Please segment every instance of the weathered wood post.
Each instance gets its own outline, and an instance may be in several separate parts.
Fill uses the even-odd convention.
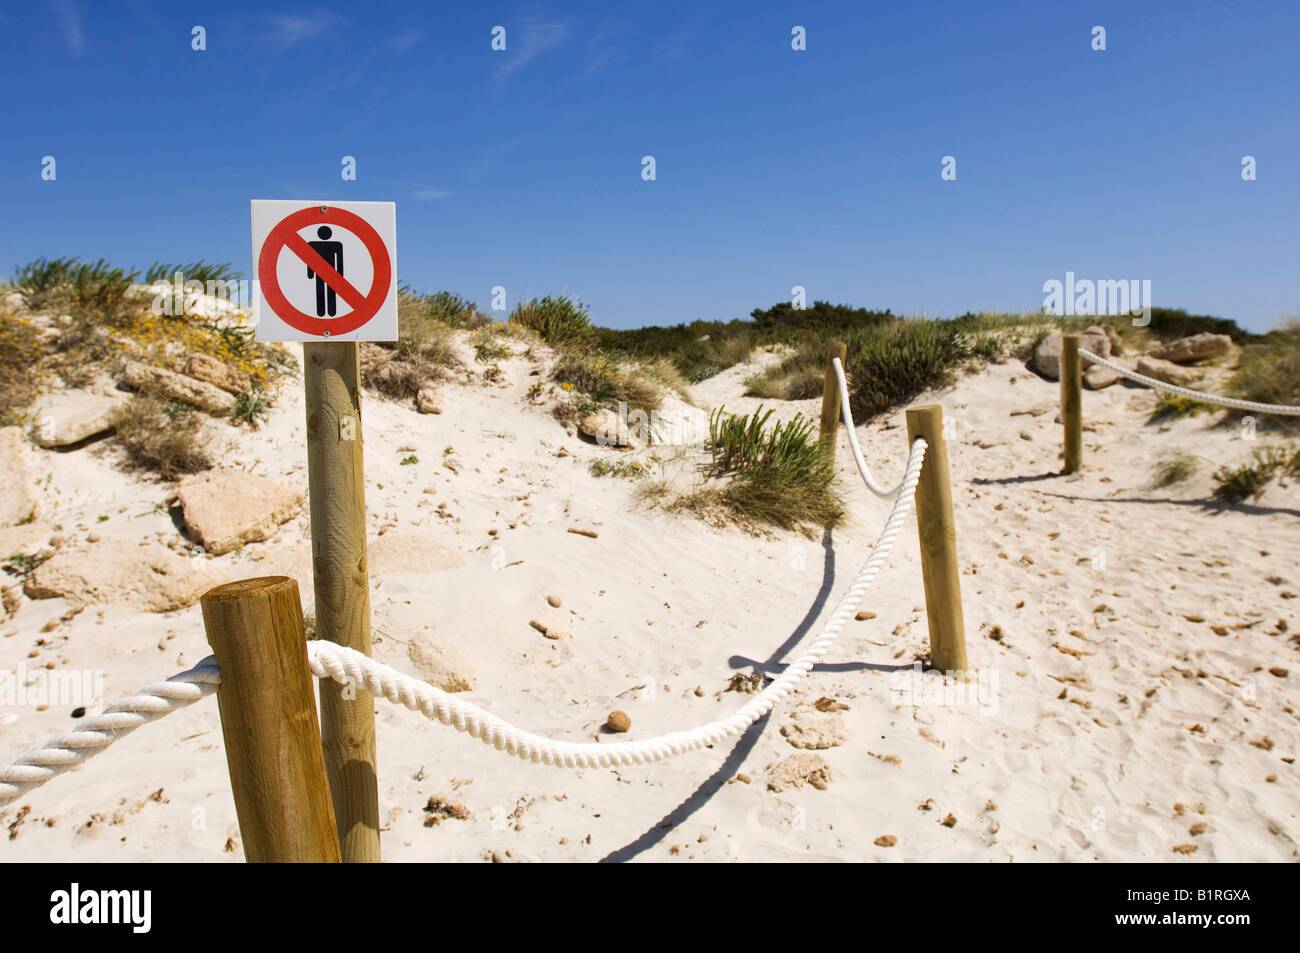
[[[371,644],[358,349],[355,342],[310,342],[303,345],[316,628],[319,637],[370,655]],[[344,862],[376,862],[380,860],[375,728],[372,696],[360,688],[326,680],[320,686],[323,749]]]
[[[221,667],[222,678],[217,694],[227,760],[245,856],[249,862],[339,862],[339,842],[329,796],[311,676],[308,666],[300,597],[296,580],[280,576],[244,580],[215,587],[200,598],[206,634]]]
[[[1082,458],[1082,376],[1081,359],[1079,353],[1080,335],[1076,333],[1063,334],[1060,374],[1061,416],[1064,429],[1064,473],[1071,474],[1080,470]]]
[[[927,449],[916,492],[916,511],[931,650],[931,666],[945,672],[966,672],[967,661],[947,450],[944,438],[942,408],[936,404],[908,409],[906,413],[909,447],[918,436],[926,439]]]
[[[841,414],[841,402],[837,376],[832,363],[835,358],[839,359],[842,366],[846,365],[847,345],[843,342],[833,342],[829,344],[825,372],[819,435],[822,450],[833,465],[837,441],[836,441]]]

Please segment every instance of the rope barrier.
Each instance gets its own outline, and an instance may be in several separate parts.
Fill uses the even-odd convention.
[[[26,755],[0,773],[0,808],[101,752],[137,728],[194,703],[215,692],[220,681],[220,670],[214,656],[209,656],[187,671],[175,675],[165,681],[148,685],[122,701],[107,708],[102,714],[87,718],[74,731],[54,737],[41,748]]]
[[[886,491],[876,483],[863,456],[856,435],[856,428],[849,408],[849,395],[845,373],[839,358],[834,356],[832,362],[838,381],[843,419],[847,432],[850,448],[859,471],[868,489],[877,496],[883,498],[894,497],[904,485],[902,481],[892,489]]]
[[[1292,405],[1273,405],[1203,393],[1175,385],[1135,372],[1080,347],[1079,356],[1107,367],[1129,379],[1155,389],[1163,390],[1205,402],[1216,404],[1229,408],[1282,415],[1300,415],[1300,406]]]
[[[728,718],[717,720],[691,730],[676,732],[642,741],[605,744],[597,742],[558,742],[522,730],[472,704],[373,660],[356,651],[329,642],[315,641],[308,643],[309,666],[315,675],[351,684],[467,733],[491,746],[526,761],[569,767],[607,767],[653,763],[724,741],[739,734],[777,705],[824,655],[854,613],[864,593],[884,563],[912,506],[927,443],[920,437],[913,444],[899,496],[870,554],[819,636],[765,690]]]
[[[315,676],[364,687],[367,691],[464,732],[494,747],[527,761],[577,768],[649,764],[715,744],[737,735],[772,710],[808,674],[839,635],[889,555],[900,529],[913,508],[927,443],[919,436],[913,443],[897,498],[870,554],[819,635],[771,684],[731,716],[694,728],[641,741],[613,743],[556,741],[522,730],[475,705],[345,647],[319,640],[306,643],[309,667]],[[108,748],[131,731],[215,692],[221,672],[214,656],[207,657],[191,669],[144,688],[68,733],[57,737],[0,772],[0,807]]]

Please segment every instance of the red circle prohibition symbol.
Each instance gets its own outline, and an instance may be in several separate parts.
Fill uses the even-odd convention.
[[[376,315],[389,294],[392,275],[391,260],[381,238],[371,225],[358,215],[340,208],[312,206],[288,215],[273,228],[264,242],[259,256],[258,273],[262,293],[274,313],[287,324],[303,333],[328,337],[338,336],[360,328]],[[373,263],[373,279],[369,293],[364,296],[318,255],[298,233],[300,229],[317,224],[331,224],[347,229],[359,238],[369,253]],[[289,302],[278,283],[277,264],[281,250],[286,248],[298,257],[349,305],[351,312],[344,317],[322,318],[300,311]]]

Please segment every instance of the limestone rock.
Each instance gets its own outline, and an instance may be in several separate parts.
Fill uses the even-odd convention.
[[[125,367],[125,382],[133,389],[188,403],[203,410],[218,413],[229,413],[235,405],[235,396],[214,385],[183,374],[129,360]]]
[[[251,379],[248,373],[204,353],[193,353],[188,356],[185,367],[185,374],[200,381],[214,385],[222,390],[235,395],[251,391],[252,387]]]
[[[1043,376],[1053,380],[1059,379],[1061,358],[1063,345],[1061,332],[1057,332],[1042,340],[1035,350],[1032,364],[1034,369]],[[1080,348],[1104,357],[1109,357],[1111,353],[1111,343],[1102,326],[1093,325],[1081,333]]]
[[[1110,368],[1091,362],[1087,367],[1083,376],[1083,382],[1086,387],[1093,390],[1099,390],[1113,385],[1123,379],[1122,375]]]
[[[431,388],[423,388],[416,394],[416,406],[419,413],[426,414],[442,414],[442,406],[437,396],[436,391]]]
[[[832,779],[830,767],[819,755],[804,753],[791,756],[778,764],[770,771],[767,785],[770,790],[780,793],[788,789],[802,788],[807,783],[820,790],[825,790]]]
[[[0,428],[0,471],[3,475],[0,485],[0,526],[15,524],[31,519],[37,510],[37,501],[30,483],[27,467],[25,439],[21,428],[14,426]]]
[[[1232,350],[1232,339],[1228,335],[1209,333],[1200,333],[1159,346],[1148,352],[1147,356],[1153,358],[1180,364],[1193,363],[1225,356]]]
[[[632,425],[620,420],[619,415],[609,409],[585,415],[578,423],[578,428],[581,433],[603,446],[612,446],[641,448],[646,445]]]
[[[193,475],[182,480],[178,489],[178,497],[187,529],[211,555],[219,555],[229,552],[246,543],[262,541],[271,537],[282,523],[296,516],[302,508],[303,493],[266,478],[234,470],[227,470]]]
[[[1138,373],[1151,377],[1166,383],[1185,386],[1195,381],[1199,375],[1189,369],[1165,360],[1148,356],[1142,356],[1138,361],[1136,369]]]
[[[604,445],[611,445],[616,443],[618,439],[619,423],[617,414],[607,409],[582,416],[578,423],[580,433]]]
[[[207,590],[228,581],[227,573],[209,569],[204,559],[184,556],[158,544],[144,546],[128,541],[102,541],[92,548],[63,549],[35,569],[25,583],[25,593],[34,599],[63,597],[77,603],[126,603],[144,611],[165,612],[191,606]]]
[[[792,747],[804,749],[826,749],[844,743],[848,737],[848,731],[842,716],[835,714],[826,714],[801,712],[794,715],[789,723],[781,727],[781,733]]]
[[[40,446],[47,448],[70,446],[113,429],[115,413],[126,399],[126,394],[107,395],[79,390],[70,390],[51,395],[41,400],[34,409],[36,424],[34,428],[35,439]]]
[[[448,692],[460,692],[473,690],[477,674],[466,658],[454,647],[444,643],[432,632],[425,630],[414,634],[408,644],[408,657],[420,677],[431,684]]]

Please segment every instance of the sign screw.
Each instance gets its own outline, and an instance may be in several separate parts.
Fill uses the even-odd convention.
[[[328,211],[328,207],[326,206],[321,206],[320,209],[321,212],[324,213]]]

